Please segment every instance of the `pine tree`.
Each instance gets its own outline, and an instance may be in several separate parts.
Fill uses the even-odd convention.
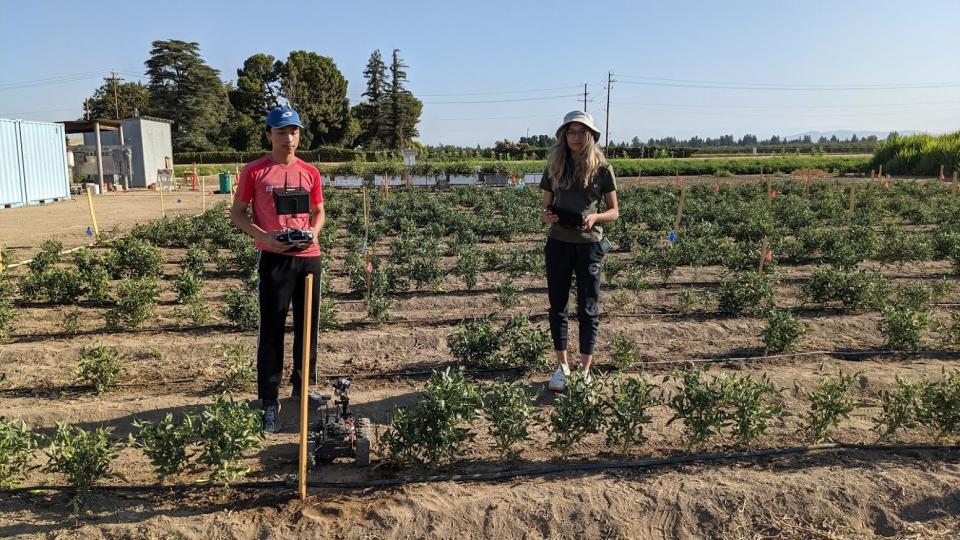
[[[145,63],[149,79],[150,103],[149,114],[174,121],[172,133],[174,151],[198,150],[202,151],[219,149],[225,142],[224,135],[220,129],[222,120],[226,116],[230,106],[226,94],[226,88],[220,80],[218,71],[208,66],[200,56],[198,43],[175,40],[159,40],[153,42],[150,57]]]

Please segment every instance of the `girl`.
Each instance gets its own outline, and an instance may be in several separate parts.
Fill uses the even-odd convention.
[[[598,306],[601,264],[610,244],[604,239],[601,225],[616,220],[619,216],[614,172],[597,144],[600,134],[589,114],[577,110],[567,114],[556,133],[558,141],[550,148],[547,167],[540,184],[543,194],[543,220],[551,225],[545,249],[550,327],[555,353],[560,365],[548,385],[549,390],[557,392],[565,390],[565,379],[570,373],[567,355],[567,311],[572,275],[576,274],[580,364],[588,380],[598,329]],[[607,210],[599,212],[601,198]]]

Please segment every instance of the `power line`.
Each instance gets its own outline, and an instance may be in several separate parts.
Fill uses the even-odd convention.
[[[689,104],[667,103],[645,102],[615,102],[616,105],[661,106],[666,107],[680,107],[710,109],[736,109],[759,110],[806,109],[844,109],[890,107],[958,104],[960,101],[934,101],[930,102],[894,103],[872,104],[830,105],[772,105],[768,106],[762,105],[709,105]]]
[[[424,102],[424,104],[435,105],[460,104],[474,104],[497,103],[518,102],[541,101],[545,100],[564,99],[572,97],[579,97],[579,94],[569,94],[571,95],[550,96],[523,98],[519,98],[496,100],[461,101]]]
[[[953,88],[960,87],[960,83],[932,83],[883,85],[875,84],[851,85],[816,85],[794,84],[742,83],[735,83],[707,81],[669,80],[632,76],[621,76],[643,80],[620,80],[625,84],[646,86],[710,89],[748,90],[765,91],[853,91],[876,90],[898,90],[921,89]]]
[[[52,78],[44,80],[24,81],[17,83],[9,83],[5,85],[0,85],[0,91],[27,89],[32,88],[70,83],[88,79],[105,77],[111,71],[104,71],[91,74],[80,74],[59,78]]]
[[[753,117],[770,118],[773,113],[757,113],[753,114],[747,113],[695,110],[685,110],[681,108],[671,109],[632,104],[616,103],[614,104],[625,107],[641,109],[658,112],[715,116],[736,117]],[[876,112],[865,111],[857,113],[833,113],[813,114],[804,112],[788,113],[779,113],[775,116],[787,116],[828,118],[837,117],[891,116],[911,114],[915,114],[920,111],[882,111]]]

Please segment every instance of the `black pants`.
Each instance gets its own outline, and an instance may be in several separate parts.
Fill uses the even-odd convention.
[[[545,249],[545,255],[549,302],[549,319],[551,334],[555,350],[566,350],[568,337],[568,307],[572,276],[576,273],[577,297],[577,315],[579,323],[579,353],[584,354],[593,354],[599,327],[599,314],[598,305],[600,289],[600,275],[603,256],[599,243],[570,243],[548,238]]]
[[[320,303],[320,289],[322,267],[320,257],[296,257],[261,251],[258,266],[258,288],[260,319],[257,348],[258,397],[263,400],[277,400],[283,371],[285,326],[292,299],[294,328],[293,358],[294,362],[291,383],[297,389],[301,383],[300,369],[302,362],[305,277],[313,273],[312,312],[312,323],[310,331],[310,359],[311,383],[316,384],[316,359],[318,330],[317,315]]]

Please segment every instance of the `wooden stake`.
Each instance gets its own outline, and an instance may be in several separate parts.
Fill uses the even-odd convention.
[[[945,182],[944,168],[944,164],[940,166],[940,171],[939,176],[938,178],[940,182]]]
[[[202,203],[202,209],[205,213],[206,209],[206,199],[205,201],[206,194],[205,181],[205,177],[202,177],[200,183]]]
[[[856,203],[856,186],[852,184],[851,186],[851,190],[849,202],[848,213],[848,223],[853,220]]]
[[[680,189],[681,190],[677,213],[674,221],[673,230],[679,238],[679,228],[682,217],[685,202],[686,192],[686,187]]]
[[[882,163],[879,167],[878,177],[883,177],[883,166]]]
[[[758,270],[758,274],[763,274],[766,259],[769,248],[768,238],[764,237],[762,245]]]
[[[309,400],[308,396],[309,386],[311,334],[312,322],[312,293],[314,277],[312,273],[306,276],[305,281],[304,302],[303,341],[301,371],[300,412],[301,416],[300,427],[299,483],[299,493],[301,501],[307,498],[307,470],[308,426]]]
[[[364,226],[364,244],[365,248],[364,253],[365,264],[367,293],[366,298],[369,302],[371,294],[372,279],[371,272],[369,271],[371,263],[370,257],[369,232],[369,213],[367,196],[365,186],[362,188],[363,198]]]
[[[159,193],[160,197],[160,201],[161,213],[162,217],[165,217],[165,211],[163,191],[162,181],[158,176],[157,182],[157,186]]]
[[[954,171],[952,179],[952,192],[954,196],[956,195],[958,186],[957,184],[958,180],[958,172]]]
[[[92,194],[92,186],[87,186],[87,195],[89,212],[90,214],[95,238],[99,237],[99,231],[96,218],[95,213]]]

